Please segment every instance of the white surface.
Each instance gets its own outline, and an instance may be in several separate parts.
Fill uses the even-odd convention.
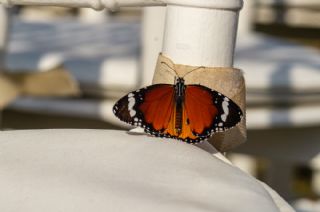
[[[275,92],[289,93],[293,92],[319,92],[320,88],[320,76],[319,72],[320,68],[320,51],[315,49],[306,47],[286,41],[259,34],[251,34],[253,35],[240,36],[238,39],[235,55],[235,67],[238,67],[244,70],[248,91],[259,91],[270,92],[271,88]]]
[[[101,9],[105,8],[112,9],[117,9],[118,7],[133,6],[157,6],[174,5],[194,7],[209,8],[213,8],[233,10],[237,10],[241,8],[243,3],[242,0],[214,0],[216,1],[208,0],[196,0],[198,1],[190,0],[0,0],[0,3],[4,4],[8,6],[15,5],[15,4],[20,5],[40,5],[72,7],[90,7],[96,9]]]
[[[258,182],[238,169],[218,159],[213,150],[213,155],[195,146],[173,141],[168,142],[164,139],[129,135],[122,131],[92,130],[37,130],[33,131],[5,131],[0,133],[0,211],[21,212],[66,211],[70,212],[95,211],[166,211],[210,211],[214,212],[229,211],[245,212],[252,211],[266,212],[281,211],[293,211],[284,201],[269,188],[263,186]]]
[[[319,115],[320,107],[320,103],[316,103],[311,105],[298,105],[290,107],[280,108],[272,107],[268,108],[264,107],[255,107],[247,109],[247,125],[249,129],[265,129],[273,127],[273,128],[282,127],[306,127],[319,126],[320,122],[320,113]]]
[[[140,41],[140,25],[137,20],[129,21],[121,21],[115,20],[109,23],[91,24],[86,24],[72,19],[52,21],[45,21],[31,22],[14,19],[12,29],[11,38],[9,43],[8,54],[6,58],[6,64],[9,69],[14,70],[27,70],[48,69],[62,63],[75,77],[85,89],[91,90],[126,91],[136,88],[141,77],[138,69]]]
[[[232,67],[236,32],[237,28],[238,15],[238,11],[225,10],[182,7],[169,5],[167,8],[166,20],[162,52],[173,61],[177,64],[182,64],[196,66],[223,67]]]

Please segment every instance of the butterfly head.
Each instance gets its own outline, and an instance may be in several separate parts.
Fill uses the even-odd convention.
[[[175,80],[175,84],[183,84],[184,86],[185,80],[181,77],[176,77]]]

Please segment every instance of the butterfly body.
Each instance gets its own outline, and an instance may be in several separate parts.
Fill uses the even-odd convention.
[[[176,130],[178,134],[180,134],[182,130],[183,120],[182,121],[183,117],[183,104],[185,92],[185,89],[186,87],[184,83],[184,79],[182,78],[178,78],[176,81],[174,88],[175,90],[175,98],[176,106],[175,125],[175,130]]]
[[[222,132],[236,125],[242,119],[242,110],[231,99],[220,93],[207,87],[197,84],[186,85],[183,77],[178,77],[173,84],[155,84],[132,92],[123,97],[114,105],[113,112],[119,119],[132,125],[143,127],[146,133],[156,136],[173,138],[184,141],[188,143],[196,143],[206,139],[216,132]]]

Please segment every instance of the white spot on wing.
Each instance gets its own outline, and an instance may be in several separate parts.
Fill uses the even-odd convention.
[[[225,97],[223,102],[222,103],[223,112],[225,112],[221,115],[221,119],[224,123],[225,122],[229,113],[229,107],[228,109],[229,103],[229,99],[226,97]]]
[[[128,102],[128,108],[129,110],[133,109],[133,107],[135,103],[135,99],[132,97],[128,99],[129,104]]]
[[[132,110],[129,111],[131,117],[135,116],[136,112],[136,111],[132,109]]]
[[[136,112],[133,108],[135,104],[135,100],[134,95],[133,93],[129,93],[128,96],[128,108],[130,116],[133,117],[135,116]]]

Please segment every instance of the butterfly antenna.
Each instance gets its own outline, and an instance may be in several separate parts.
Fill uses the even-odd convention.
[[[164,64],[171,70],[175,73],[175,77],[178,76],[179,76],[175,69],[174,69],[171,67],[166,63],[162,61],[161,64]],[[170,73],[172,74],[171,71]]]
[[[201,67],[198,67],[190,71],[181,77],[183,77],[183,78],[187,75],[193,72],[194,71],[204,68],[206,67],[203,66],[199,66]]]

